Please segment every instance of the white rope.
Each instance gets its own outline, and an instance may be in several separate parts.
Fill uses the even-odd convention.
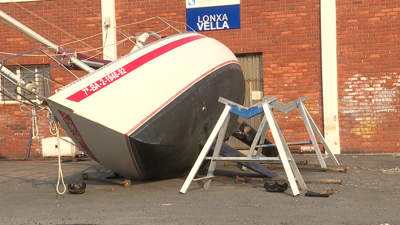
[[[56,187],[56,190],[59,195],[61,195],[65,194],[67,189],[65,184],[62,170],[61,163],[61,152],[60,147],[61,149],[60,142],[60,137],[59,133],[58,124],[57,122],[53,122],[55,126],[57,139],[58,157],[58,179]],[[63,187],[63,191],[61,193],[59,189],[60,183],[60,179]]]
[[[49,124],[49,130],[52,135],[57,137],[58,160],[58,179],[57,183],[56,188],[57,193],[61,195],[65,194],[67,189],[65,184],[61,165],[61,152],[60,147],[61,149],[60,142],[60,137],[59,133],[58,122],[48,107],[45,108],[48,110],[47,118],[48,116]],[[64,190],[65,191],[61,192],[59,191],[60,182],[60,180],[63,186]]]
[[[43,107],[38,110],[37,111],[36,106],[28,106],[24,104],[21,104],[20,107],[20,111],[21,111],[26,114],[31,114],[32,116],[32,122],[33,128],[32,135],[32,139],[36,139],[39,138],[38,125],[37,121],[38,113],[46,108]],[[24,109],[25,108],[29,111],[25,111]]]
[[[54,116],[53,115],[48,107],[45,107],[45,108],[47,111],[47,119],[43,117],[39,114],[35,115],[40,119],[44,121],[49,121],[49,130],[50,134],[53,134],[51,135],[56,136],[56,132],[55,129],[53,129],[51,120],[52,121],[54,120]],[[66,133],[66,131],[61,127],[59,127],[59,131],[60,130]],[[59,139],[63,140],[62,138]],[[73,145],[77,146],[76,144]]]
[[[33,128],[32,135],[32,139],[36,139],[39,138],[38,125],[37,121],[37,117],[36,114],[37,116],[36,106],[34,106],[32,110],[32,120]]]
[[[54,126],[55,122],[55,118],[53,113],[52,115],[52,113],[49,108],[47,112],[47,116],[49,123],[49,130],[50,134],[54,135],[52,136],[57,136],[57,131]]]

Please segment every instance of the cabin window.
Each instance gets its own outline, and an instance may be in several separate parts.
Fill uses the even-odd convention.
[[[51,94],[50,70],[44,70],[50,66],[46,65],[30,65],[28,66],[7,66],[7,68],[15,74],[26,82],[32,81],[38,85],[38,91],[45,97],[49,97]],[[5,93],[20,100],[24,98],[16,94],[15,89],[15,84],[3,76],[1,76],[0,79],[1,90]],[[26,98],[32,101],[36,101],[39,99],[37,95],[29,93],[18,88],[17,91],[23,95]],[[16,101],[0,93],[0,98],[1,102],[6,103],[16,103]]]

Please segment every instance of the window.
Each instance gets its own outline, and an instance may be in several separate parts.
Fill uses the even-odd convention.
[[[18,76],[19,78],[23,79],[26,83],[31,81],[38,85],[38,92],[45,97],[49,97],[51,94],[50,70],[46,70],[39,73],[35,74],[34,73],[45,69],[49,67],[48,65],[35,65],[33,66],[7,66],[7,70],[8,69]],[[15,85],[9,80],[3,76],[0,76],[0,82],[1,88],[6,90],[4,92],[18,98],[20,100],[24,99],[15,93]],[[39,99],[37,95],[27,92],[18,87],[18,92],[22,94],[26,98],[32,101],[38,100]],[[0,93],[0,98],[1,102],[10,103],[15,103],[15,100],[11,99],[4,95]]]

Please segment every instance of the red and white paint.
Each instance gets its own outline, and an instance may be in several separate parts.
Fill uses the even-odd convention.
[[[213,71],[225,65],[232,63],[239,63],[233,53],[225,46],[216,40],[194,33],[188,33],[171,37],[147,46],[124,57],[90,74],[80,81],[70,85],[48,99],[49,105],[52,111],[61,110],[55,117],[62,117],[61,112],[67,111],[72,119],[67,121],[63,121],[69,135],[84,149],[86,145],[96,159],[105,166],[131,179],[143,179],[139,168],[140,160],[135,158],[127,137],[189,88],[206,77]],[[79,140],[84,140],[84,144],[80,144]],[[70,126],[72,121],[75,126]]]

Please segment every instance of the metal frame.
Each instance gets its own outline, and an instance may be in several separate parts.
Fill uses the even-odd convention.
[[[226,132],[226,126],[229,120],[229,115],[231,108],[228,104],[226,104],[224,109],[212,132],[211,133],[203,148],[194,165],[191,170],[180,191],[180,192],[184,194],[192,181],[195,177],[211,146],[217,135],[220,131],[221,128],[224,127]],[[215,147],[215,152],[217,152],[218,146]],[[210,167],[212,167],[212,163],[211,162]],[[220,151],[220,147],[219,145],[219,149]],[[208,176],[207,179],[209,178]]]
[[[34,49],[36,50],[32,50],[11,56],[0,60],[0,76],[2,76],[13,83],[14,83],[15,87],[15,88],[14,92],[18,95],[22,97],[20,101],[20,99],[16,99],[9,96],[2,91],[0,91],[0,93],[13,100],[21,102],[22,98],[23,99],[27,100],[22,103],[38,106],[34,101],[28,99],[20,93],[19,93],[17,88],[20,88],[26,91],[30,91],[24,88],[25,83],[24,79],[31,76],[53,69],[60,66],[64,68],[67,72],[73,76],[79,81],[79,77],[76,75],[65,66],[59,62],[53,57],[44,51],[40,49]],[[6,64],[8,60],[12,60],[14,58],[20,57],[35,52],[39,52],[48,57],[56,63],[58,63],[56,65],[40,70],[36,72],[30,73],[21,78],[10,71],[6,68],[5,64]],[[36,91],[32,94],[35,94],[37,96],[42,99],[43,99],[47,98],[40,93],[41,92]],[[6,72],[11,72],[11,76],[6,74]],[[13,79],[16,78],[16,80]]]
[[[336,166],[340,166],[340,164],[328,146],[324,138],[307,110],[304,105],[304,101],[308,100],[308,97],[306,96],[290,103],[286,105],[277,101],[271,102],[270,104],[272,109],[275,109],[284,113],[288,113],[297,109],[298,108],[301,114],[302,118],[304,122],[309,135],[310,139],[315,151],[319,161],[321,168],[327,168],[327,167],[317,142],[315,135],[316,134],[319,140],[323,144],[324,148],[332,162]],[[298,142],[296,143],[289,143],[286,145],[291,145],[295,144],[297,145],[306,144],[310,144],[310,142]],[[260,144],[260,145],[254,146],[258,148],[263,147],[268,146]],[[249,149],[254,152],[254,149]],[[270,146],[272,145],[267,145]]]
[[[272,112],[273,109],[286,113],[288,113],[298,108],[300,111],[308,132],[322,168],[327,168],[319,148],[314,133],[315,132],[325,148],[325,149],[332,161],[338,167],[340,164],[330,150],[325,141],[308,112],[305,107],[303,102],[309,98],[307,96],[300,99],[285,105],[285,104],[278,102],[275,96],[269,98],[264,98],[264,100],[248,108],[220,97],[219,102],[225,104],[225,108],[195,163],[191,170],[182,187],[180,193],[185,194],[192,181],[196,181],[205,180],[202,188],[208,189],[214,176],[217,161],[232,161],[236,162],[255,161],[265,161],[280,160],[282,163],[289,182],[294,196],[300,195],[298,184],[302,190],[308,190],[305,183],[290,151],[288,145],[310,144],[310,142],[306,142],[286,143],[281,131]],[[247,157],[223,157],[219,156],[231,113],[233,113],[245,118],[251,118],[263,112],[265,114],[248,153]],[[276,146],[279,153],[279,158],[275,157],[261,157],[261,148],[267,146]],[[211,160],[207,175],[204,177],[194,179],[202,163],[205,159]],[[274,145],[264,145],[264,140],[269,127],[276,144]],[[206,157],[217,135],[218,137],[212,157]],[[257,154],[254,156],[254,151],[257,147]]]

